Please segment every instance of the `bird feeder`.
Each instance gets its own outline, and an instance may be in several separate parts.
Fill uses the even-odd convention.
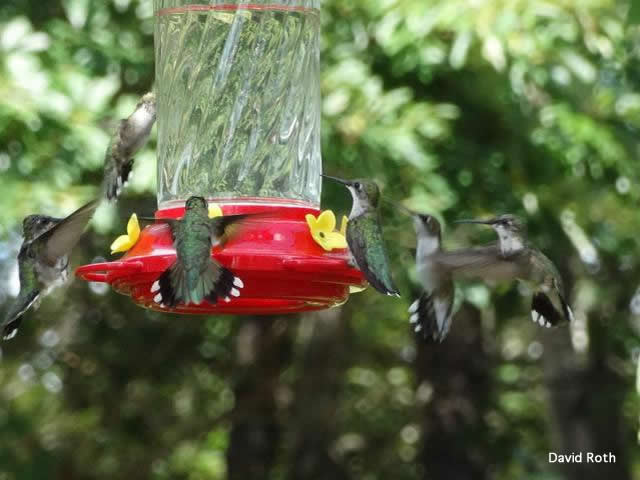
[[[119,260],[82,266],[75,273],[88,281],[109,283],[117,292],[131,296],[136,303],[156,310],[195,314],[273,314],[323,309],[346,302],[351,287],[360,288],[365,284],[361,272],[347,265],[347,249],[326,250],[314,238],[305,216],[320,214],[321,177],[319,55],[319,0],[258,0],[252,3],[214,1],[194,4],[179,0],[154,0],[158,146],[156,223],[143,228],[136,243]],[[169,226],[159,219],[182,217],[186,199],[193,195],[203,196],[220,207],[223,214],[270,212],[251,221],[222,248],[212,247],[212,256],[245,282],[241,295],[226,302],[179,305],[169,309],[154,303],[150,286],[177,258]]]

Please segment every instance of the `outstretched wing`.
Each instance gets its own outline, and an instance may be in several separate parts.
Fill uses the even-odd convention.
[[[507,261],[502,258],[497,244],[491,244],[486,246],[438,252],[433,254],[430,258],[455,276],[467,278],[476,278],[489,279],[499,281],[515,280],[521,272],[521,265],[515,258],[511,258]]]
[[[35,240],[43,244],[42,252],[44,262],[51,266],[55,265],[59,258],[70,253],[79,240],[83,232],[94,213],[98,205],[98,201],[94,200],[75,211]]]
[[[213,218],[209,220],[212,245],[223,245],[232,238],[240,233],[247,222],[253,219],[270,217],[273,213],[271,212],[260,213],[228,215]]]

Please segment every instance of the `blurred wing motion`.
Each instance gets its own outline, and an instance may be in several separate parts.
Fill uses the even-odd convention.
[[[108,200],[116,199],[129,178],[134,162],[133,157],[146,143],[156,119],[156,105],[154,93],[149,92],[141,98],[132,114],[126,119],[121,120],[111,140],[105,155],[103,188],[104,194]]]
[[[95,200],[85,205],[74,212],[43,234],[34,240],[34,242],[43,242],[42,254],[44,262],[51,266],[55,265],[61,257],[68,255],[78,242],[88,223],[91,219],[99,203]]]
[[[515,280],[518,276],[521,269],[517,259],[511,258],[508,260],[501,258],[500,251],[496,243],[486,246],[448,251],[444,251],[436,253],[432,256],[434,262],[440,264],[442,268],[449,271],[455,276],[467,278],[476,278],[500,281]]]
[[[236,215],[230,215],[218,217],[210,219],[210,223],[211,241],[213,245],[224,245],[229,240],[240,233],[244,224],[248,219],[266,215],[267,214],[240,214]]]

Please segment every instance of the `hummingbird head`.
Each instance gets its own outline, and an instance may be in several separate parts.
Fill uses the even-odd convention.
[[[60,221],[60,219],[48,216],[35,214],[24,217],[23,224],[23,236],[26,241],[31,241],[47,231]]]
[[[201,209],[206,212],[208,208],[208,204],[206,200],[202,197],[198,196],[192,196],[188,198],[185,204],[185,209],[188,211],[199,209]]]
[[[455,223],[473,223],[489,225],[494,229],[498,236],[501,250],[505,255],[521,250],[524,246],[524,237],[526,234],[526,228],[522,220],[516,216],[509,214],[504,214],[492,219],[486,220],[460,220]]]
[[[488,222],[497,233],[499,234],[503,233],[521,235],[525,234],[525,226],[521,219],[514,215],[510,214],[503,214],[493,219]]]
[[[418,235],[433,236],[433,237],[437,236],[439,238],[441,235],[441,226],[438,220],[434,216],[426,214],[415,213],[413,216],[414,223],[414,227]]]
[[[439,222],[435,217],[431,215],[412,212],[412,215],[418,243],[417,248],[417,254],[419,259],[427,255],[430,255],[441,248],[441,226]]]
[[[373,208],[377,208],[380,198],[380,191],[378,185],[374,182],[370,180],[364,179],[346,180],[322,174],[322,176],[329,179],[345,185],[351,193],[354,201],[354,208],[357,204],[363,208],[369,206]]]
[[[467,219],[454,221],[454,223],[472,223],[488,225],[492,227],[498,233],[502,232],[516,234],[524,234],[526,229],[524,224],[520,218],[511,214],[504,214],[491,219],[485,220],[472,219],[468,220]]]
[[[142,97],[138,103],[137,108],[144,106],[146,110],[149,110],[155,118],[156,110],[156,106],[155,108],[156,100],[155,93],[149,92]]]

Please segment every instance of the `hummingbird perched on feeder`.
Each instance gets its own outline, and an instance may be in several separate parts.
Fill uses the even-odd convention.
[[[120,121],[110,142],[105,156],[104,167],[104,178],[103,189],[107,200],[113,200],[118,197],[123,186],[129,178],[134,162],[133,155],[139,151],[147,141],[156,118],[156,102],[154,92],[148,92],[140,99],[133,113],[127,118]]]
[[[244,285],[242,280],[211,257],[211,247],[224,244],[237,233],[239,225],[250,217],[261,214],[249,214],[231,215],[212,218],[208,217],[208,203],[203,197],[193,196],[186,201],[184,216],[180,219],[163,219],[170,225],[177,257],[173,265],[160,275],[150,288],[154,296],[154,302],[161,305],[172,307],[179,303],[190,304],[201,304],[205,299],[214,304],[221,298],[229,303],[231,297],[238,297]]]
[[[12,338],[17,334],[23,314],[32,306],[37,307],[42,297],[46,295],[54,288],[64,283],[68,279],[69,265],[69,254],[79,240],[87,224],[92,217],[99,202],[92,201],[77,210],[65,218],[58,218],[42,215],[29,215],[23,221],[23,233],[24,239],[18,255],[20,290],[2,325],[3,330],[2,336],[5,341]]]
[[[363,274],[368,282],[379,292],[387,295],[400,297],[399,292],[393,280],[383,239],[382,230],[378,208],[380,197],[380,192],[376,182],[362,179],[350,181],[326,175],[321,176],[345,185],[352,194],[353,202],[346,229],[346,238],[352,261]]]
[[[498,243],[476,248],[464,249],[439,254],[436,259],[440,265],[451,270],[454,276],[459,275],[494,280],[519,280],[531,286],[534,292],[531,308],[532,321],[542,326],[549,327],[573,320],[573,312],[567,301],[561,277],[553,262],[539,250],[526,241],[526,229],[524,223],[515,215],[505,214],[489,220],[460,220],[455,223],[472,223],[490,225],[498,234]]]
[[[425,340],[429,341],[440,342],[445,338],[451,327],[455,289],[451,272],[438,263],[437,258],[438,254],[442,252],[441,224],[434,216],[413,212],[403,207],[412,216],[417,237],[416,266],[418,276],[424,290],[418,299],[413,302],[409,308],[410,321],[414,326],[414,330],[421,333]]]

